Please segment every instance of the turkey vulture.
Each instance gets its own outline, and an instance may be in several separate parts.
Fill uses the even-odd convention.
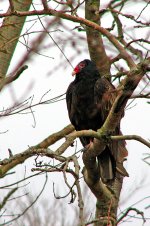
[[[115,88],[105,77],[101,77],[98,70],[93,62],[87,59],[85,59],[78,64],[71,75],[75,75],[75,79],[69,86],[66,93],[66,99],[68,112],[71,123],[72,123],[77,131],[81,130],[90,129],[97,131],[102,126],[105,121],[110,110],[116,94]],[[120,143],[116,141],[111,141],[106,147],[104,151],[98,156],[98,160],[100,171],[101,178],[103,182],[113,181],[116,175],[116,171],[117,171],[124,176],[128,175],[126,171],[123,167],[123,160],[127,153],[124,142]],[[85,148],[91,143],[92,138],[86,137],[81,137],[80,140],[82,144]],[[120,134],[120,125],[118,125],[113,134]],[[121,153],[118,156],[118,151]]]

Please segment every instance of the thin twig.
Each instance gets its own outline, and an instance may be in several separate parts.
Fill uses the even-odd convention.
[[[75,180],[75,184],[77,189],[78,196],[78,200],[79,212],[80,210],[79,215],[80,224],[81,226],[85,225],[84,222],[84,211],[83,213],[84,208],[84,204],[81,190],[79,178],[80,166],[76,156],[74,156],[76,155],[72,156],[72,160],[74,164],[75,170],[76,175],[78,175],[78,179]]]
[[[60,47],[57,42],[56,42],[52,36],[45,27],[40,17],[37,15],[40,22],[45,32],[46,32],[53,42],[57,47],[65,58],[72,68],[73,68],[73,66],[69,60],[64,52]],[[32,3],[33,7],[34,7],[34,6]]]
[[[93,28],[93,29],[98,31],[102,33],[103,35],[107,37],[110,42],[117,48],[120,53],[122,57],[128,64],[130,68],[135,68],[136,65],[135,64],[131,57],[124,48],[117,40],[114,35],[113,35],[108,31],[102,27],[101,27],[95,23],[80,17],[78,17],[67,14],[61,10],[59,11],[49,8],[47,11],[43,10],[34,10],[26,12],[16,11],[12,13],[13,12],[8,13],[10,12],[0,14],[0,18],[3,17],[15,15],[16,16],[24,16],[43,15],[43,14],[56,16],[56,18],[60,17],[60,18],[75,22],[77,22]]]
[[[17,187],[15,188],[14,188],[8,193],[0,204],[0,210],[4,207],[6,203],[13,193],[17,191],[16,190],[19,188]]]
[[[150,3],[150,1],[148,1],[146,5],[145,5],[136,19],[137,22],[138,19],[146,8]]]
[[[31,175],[27,177],[13,183],[3,186],[0,187],[0,189],[2,189],[10,187],[14,185],[18,185],[19,183],[23,182],[28,179],[42,174],[42,172],[39,172],[33,175]]]
[[[138,214],[142,216],[143,222],[144,224],[146,221],[144,217],[144,213],[143,212],[138,210],[138,209],[131,207],[130,207],[125,211],[124,215],[123,213],[122,215],[117,221],[117,223],[121,222],[128,214],[130,211],[134,211]]]
[[[13,219],[6,222],[0,225],[2,226],[10,223],[17,220],[18,219],[26,213],[36,202],[39,198],[43,192],[46,186],[48,179],[47,173],[46,176],[44,184],[40,192],[33,202],[20,214],[16,215],[18,216],[14,218]]]
[[[22,66],[13,76],[9,76],[5,78],[1,81],[0,88],[0,92],[4,87],[4,86],[11,83],[17,79],[19,78],[19,77],[23,72],[24,71],[29,67],[26,65]]]

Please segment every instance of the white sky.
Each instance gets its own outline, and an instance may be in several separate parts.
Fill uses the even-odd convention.
[[[6,87],[1,93],[0,100],[1,106],[0,110],[9,106],[15,101],[21,101],[22,95],[25,99],[33,95],[34,95],[33,103],[36,103],[40,100],[41,96],[49,90],[52,90],[43,98],[46,100],[66,92],[67,87],[72,80],[73,79],[71,75],[72,69],[66,62],[66,66],[54,71],[50,76],[49,73],[53,67],[57,67],[62,60],[64,60],[63,56],[59,57],[60,53],[56,47],[51,49],[47,48],[42,53],[55,58],[52,59],[37,55],[33,55],[31,61],[26,64],[30,67],[21,75],[21,77],[11,85]],[[1,159],[8,157],[8,153],[7,149],[10,148],[14,154],[18,153],[39,142],[50,134],[59,130],[66,126],[69,122],[65,101],[65,100],[59,102],[34,108],[34,114],[36,121],[36,125],[34,129],[34,121],[31,114],[23,114],[0,118],[1,123],[0,126],[1,140],[0,147]],[[150,167],[141,160],[145,157],[144,153],[150,153],[147,147],[135,141],[129,141],[127,143],[129,154],[128,160],[126,163],[126,167],[130,177],[124,179],[124,181],[120,203],[121,210],[123,210],[141,199],[150,195],[150,181],[149,177],[150,171]],[[125,116],[122,121],[122,130],[124,134],[134,134],[139,135],[149,140],[150,110],[150,105],[148,105],[144,99],[133,102],[132,107],[136,102],[136,106],[126,111]],[[18,44],[9,72],[13,69],[14,65],[19,61],[22,53],[25,49],[22,44]],[[149,210],[145,211],[145,207],[150,203],[150,197],[134,207],[136,207],[145,212],[145,216],[150,217]],[[89,58],[87,52],[83,52],[79,55],[71,62],[74,66],[80,61],[85,58]],[[49,186],[52,186],[53,180],[59,187],[60,176],[50,176]],[[39,182],[40,178],[38,176],[38,181],[34,179],[34,188],[36,194],[38,191]],[[72,53],[72,46],[70,49],[68,42],[68,48],[64,51],[68,58]],[[27,164],[28,173],[29,175],[34,162],[29,161]],[[125,222],[120,225],[130,226],[135,225],[135,221],[131,222]],[[17,166],[16,172],[16,176],[22,178],[22,173],[18,173],[17,168],[20,172],[20,167]],[[142,220],[136,221],[136,226],[142,226]],[[34,194],[32,186],[28,185],[27,189]],[[52,42],[48,37],[44,44],[48,44]],[[143,225],[149,226],[150,222],[149,220]],[[33,88],[29,90],[30,84],[33,84]],[[74,149],[68,149],[73,153]],[[17,179],[12,177],[12,181]],[[21,166],[22,170],[25,166]],[[4,133],[3,132],[8,130],[8,132]],[[33,29],[37,26],[36,24]],[[80,45],[78,46],[82,49]]]

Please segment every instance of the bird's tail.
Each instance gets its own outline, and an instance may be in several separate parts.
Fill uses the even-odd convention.
[[[101,178],[104,183],[111,181],[114,179],[115,175],[116,164],[114,159],[110,152],[109,148],[107,146],[106,148],[98,157],[98,161],[100,173]]]
[[[129,176],[126,170],[123,165],[123,161],[119,161],[113,157],[113,156],[108,146],[106,146],[106,148],[98,157],[98,161],[100,173],[101,178],[104,184],[105,183],[113,182],[116,176],[116,172],[117,172],[123,176]]]

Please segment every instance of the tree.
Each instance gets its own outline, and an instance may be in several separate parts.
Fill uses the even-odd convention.
[[[47,36],[51,39],[53,43],[58,49],[63,57],[57,64],[58,69],[67,62],[72,66],[71,62],[87,47],[79,45],[87,42],[90,57],[96,64],[100,72],[100,74],[116,84],[117,90],[117,96],[109,114],[103,126],[97,132],[91,131],[85,131],[75,132],[73,126],[69,125],[59,131],[52,134],[25,150],[15,154],[9,148],[9,158],[0,161],[0,176],[3,177],[8,174],[10,170],[33,156],[44,156],[55,160],[53,164],[44,163],[36,159],[35,161],[36,167],[31,171],[50,172],[62,172],[67,186],[71,195],[71,202],[73,202],[76,196],[74,189],[75,186],[78,197],[79,215],[80,225],[87,225],[91,222],[85,222],[83,211],[84,208],[80,183],[81,169],[76,152],[66,157],[66,150],[74,141],[77,137],[84,136],[93,136],[95,140],[93,149],[90,148],[87,152],[83,152],[83,157],[84,167],[82,171],[84,180],[97,200],[95,219],[92,221],[94,225],[117,225],[117,208],[123,181],[123,177],[117,177],[111,187],[102,183],[98,175],[96,157],[110,140],[137,140],[150,148],[150,143],[138,135],[124,135],[113,136],[113,132],[121,117],[130,99],[141,98],[150,98],[150,93],[148,90],[149,78],[148,76],[150,59],[148,55],[148,29],[149,23],[145,13],[149,6],[149,2],[145,0],[141,1],[108,1],[100,4],[98,0],[92,1],[88,0],[84,1],[39,1],[39,6],[30,1],[16,1],[8,0],[9,7],[8,11],[0,14],[0,18],[4,18],[1,28],[0,50],[0,76],[1,80],[0,91],[4,90],[7,86],[20,78],[25,70],[28,69],[28,64],[32,61],[33,53],[42,54],[39,52],[47,48]],[[29,99],[27,89],[21,101],[15,102],[13,106],[8,106],[2,110],[1,117],[4,117],[30,110],[36,124],[35,118],[34,107],[38,105],[42,105],[58,101],[64,97],[63,95],[58,96],[45,101],[46,92],[37,103],[33,103],[33,97]],[[11,70],[11,75],[7,77],[7,73],[11,60],[15,53],[15,46],[20,41],[26,48],[22,56],[17,61]],[[65,138],[62,143],[54,152],[49,148],[63,138]],[[32,30],[33,20],[38,21],[42,29],[40,32],[37,28]],[[134,14],[128,13],[128,9],[133,6],[136,2],[138,9]],[[1,207],[3,207],[8,199],[16,190],[12,190],[7,195],[3,201]],[[73,186],[69,184],[66,174],[71,174],[74,179]],[[144,30],[143,37],[139,38],[135,34]],[[106,27],[106,20],[110,20],[109,27]],[[131,25],[125,28],[127,21],[130,21]],[[26,27],[26,31],[21,32],[23,25]],[[53,48],[51,42],[49,46],[49,49]],[[56,68],[54,68],[51,73],[56,72]],[[64,36],[59,32],[65,32]],[[73,168],[69,167],[73,162]],[[67,49],[68,43],[71,48]],[[48,30],[54,28],[53,32]],[[85,17],[82,15],[85,10]],[[26,23],[24,24],[26,16],[27,18]],[[54,32],[54,37],[51,33]]]

